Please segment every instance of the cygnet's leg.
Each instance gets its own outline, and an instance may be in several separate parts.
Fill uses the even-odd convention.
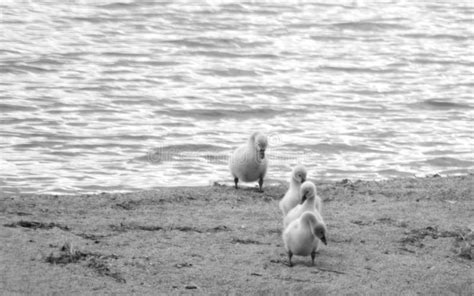
[[[262,185],[263,187],[263,177],[262,175],[259,179],[258,183],[259,185],[259,191],[262,192],[263,192]]]
[[[293,254],[291,251],[288,251],[289,265],[291,267],[293,267],[292,261],[291,261]]]
[[[314,267],[314,262],[316,254],[316,250],[313,250],[311,254],[312,264]]]
[[[238,184],[239,180],[236,176],[234,179],[235,187],[235,189],[238,189]]]

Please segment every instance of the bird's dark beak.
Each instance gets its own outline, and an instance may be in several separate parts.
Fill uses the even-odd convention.
[[[324,235],[321,239],[322,242],[326,245],[327,245],[327,241],[325,236]]]
[[[259,155],[261,159],[264,159],[265,157],[265,150],[261,149],[259,152]]]
[[[307,179],[303,177],[301,180],[301,183],[304,183],[306,180]]]
[[[305,193],[304,195],[303,193],[302,199],[300,204],[303,204],[307,198]]]

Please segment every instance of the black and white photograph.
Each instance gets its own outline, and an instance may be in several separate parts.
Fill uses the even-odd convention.
[[[474,295],[474,2],[443,0],[1,0],[0,13],[0,295]]]

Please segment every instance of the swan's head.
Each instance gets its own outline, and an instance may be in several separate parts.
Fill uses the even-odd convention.
[[[254,139],[254,145],[260,159],[264,159],[265,157],[265,151],[268,145],[268,141],[266,136],[262,134],[258,133],[257,133],[253,135]]]
[[[301,204],[305,202],[307,200],[314,200],[314,199],[316,195],[316,187],[313,182],[309,181],[305,181],[301,186],[300,192],[301,196]]]
[[[320,239],[326,246],[327,244],[327,232],[326,225],[322,223],[318,222],[317,222],[313,229],[314,231],[314,235]]]
[[[301,216],[301,221],[304,223],[308,223],[305,225],[308,225],[314,235],[320,239],[326,246],[327,244],[327,229],[325,224],[321,221],[319,221],[313,213],[309,211],[305,211]]]
[[[297,165],[293,170],[292,175],[293,180],[300,184],[304,183],[306,180],[307,173],[305,167],[301,165]]]

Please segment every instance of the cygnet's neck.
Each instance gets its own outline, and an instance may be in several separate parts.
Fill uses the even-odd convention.
[[[313,213],[304,213],[301,218],[303,222],[307,224],[311,229],[317,224],[317,220]]]
[[[299,188],[301,185],[301,183],[297,182],[293,176],[292,176],[290,180],[290,187],[291,189],[295,188]]]
[[[303,206],[307,207],[311,207],[311,208],[315,206],[315,196],[313,195],[309,196],[308,195],[305,201],[304,200]]]
[[[255,146],[255,142],[253,138],[250,138],[248,142],[247,142],[249,150],[250,150],[254,153],[257,153],[257,150]]]

